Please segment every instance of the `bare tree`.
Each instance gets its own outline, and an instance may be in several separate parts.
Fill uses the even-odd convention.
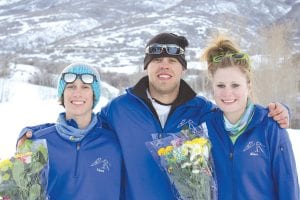
[[[270,102],[275,101],[281,102],[287,105],[290,109],[292,117],[292,128],[300,128],[300,121],[296,119],[298,110],[297,105],[297,85],[299,81],[299,66],[295,65],[293,59],[292,49],[290,44],[291,32],[293,25],[292,23],[287,23],[285,24],[279,24],[269,27],[261,32],[262,37],[258,41],[257,45],[258,52],[261,56],[259,60],[255,60],[258,66],[254,66],[255,82],[255,95],[257,96],[259,103],[265,105]]]

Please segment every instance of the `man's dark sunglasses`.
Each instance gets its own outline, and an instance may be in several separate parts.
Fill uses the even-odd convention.
[[[146,47],[145,52],[147,54],[159,54],[163,53],[164,48],[165,49],[166,53],[170,55],[180,55],[184,54],[184,49],[179,46],[175,44],[162,44],[154,43],[156,44],[152,44]]]

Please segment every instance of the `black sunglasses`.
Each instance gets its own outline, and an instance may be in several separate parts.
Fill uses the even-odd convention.
[[[161,54],[165,48],[166,53],[170,55],[180,55],[184,54],[184,49],[179,46],[175,44],[162,44],[154,43],[156,44],[152,44],[146,47],[145,52],[147,54]]]

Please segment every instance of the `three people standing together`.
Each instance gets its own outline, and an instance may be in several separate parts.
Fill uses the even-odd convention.
[[[185,122],[189,121],[196,125],[206,121],[215,111],[215,106],[209,101],[203,97],[197,95],[193,90],[182,78],[184,72],[187,68],[187,63],[185,57],[185,53],[188,42],[186,38],[172,33],[161,33],[150,39],[145,48],[144,68],[147,72],[147,76],[140,79],[137,84],[132,87],[127,89],[126,93],[114,99],[97,114],[97,119],[102,122],[102,128],[106,128],[112,130],[111,134],[116,136],[122,156],[124,164],[124,173],[122,177],[122,186],[116,185],[118,191],[122,191],[120,198],[131,200],[152,200],[156,199],[167,200],[179,198],[174,192],[166,174],[161,170],[154,160],[146,147],[145,143],[154,139],[165,137],[170,134],[179,132]],[[286,108],[280,104],[276,107],[271,104],[270,109],[270,113],[283,127],[288,125],[288,112]],[[90,187],[98,187],[98,191],[92,194],[95,198],[85,198],[88,199],[119,199],[116,192],[115,196],[106,195],[101,195],[102,187],[102,183],[97,185],[85,183]],[[30,129],[33,133],[33,137],[44,129],[49,125],[41,125],[39,126],[26,128],[21,134],[22,135]],[[52,137],[62,137],[53,131]],[[80,194],[71,198],[75,200],[80,199]],[[116,158],[120,165],[118,169],[122,167],[117,154]],[[63,198],[57,198],[54,194],[53,199],[65,199]],[[68,190],[68,188],[61,186],[61,190],[63,189]],[[82,76],[76,75],[77,80]],[[65,182],[71,181],[66,177]],[[51,159],[57,159],[64,160],[59,157]],[[274,131],[273,135],[279,134]],[[96,145],[91,148],[98,148]],[[220,193],[220,198],[224,194]],[[102,152],[102,148],[98,151]],[[227,134],[225,130],[223,133]],[[117,172],[117,179],[119,175]]]

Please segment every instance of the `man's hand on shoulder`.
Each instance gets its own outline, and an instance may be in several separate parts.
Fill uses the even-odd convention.
[[[273,103],[268,103],[270,104],[268,106],[269,110],[268,116],[273,118],[279,125],[282,128],[289,128],[289,112],[287,108],[283,105],[277,102]]]

